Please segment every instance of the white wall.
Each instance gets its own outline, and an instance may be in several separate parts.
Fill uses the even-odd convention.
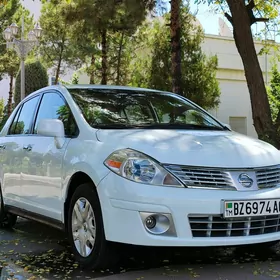
[[[253,124],[251,106],[249,93],[244,73],[242,61],[239,55],[233,38],[229,37],[216,36],[212,35],[206,35],[202,47],[205,53],[209,55],[218,55],[218,66],[217,77],[220,85],[221,95],[219,108],[210,112],[224,123],[229,123],[230,117],[245,117],[247,120],[247,135],[253,137],[257,137],[257,135]],[[268,78],[267,82],[269,82],[270,75],[269,71],[271,71],[273,54],[266,56],[264,55],[259,57],[260,64],[263,71],[264,79]],[[263,47],[262,42],[256,40],[255,46],[258,53]]]

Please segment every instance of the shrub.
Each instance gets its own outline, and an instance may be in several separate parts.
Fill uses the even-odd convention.
[[[48,86],[48,76],[47,71],[42,64],[38,61],[30,61],[25,64],[25,96],[27,96],[31,93],[41,88]],[[20,101],[20,95],[21,97],[20,91],[21,85],[20,87],[21,81],[21,70],[20,70],[17,75],[16,79],[15,88],[14,100],[17,105]]]

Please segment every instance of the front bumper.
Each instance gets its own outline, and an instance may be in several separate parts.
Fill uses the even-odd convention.
[[[190,224],[189,217],[221,217],[222,213],[221,200],[235,200],[280,198],[280,189],[272,189],[246,192],[215,190],[177,188],[152,186],[148,185],[135,183],[125,179],[113,173],[109,173],[100,183],[97,188],[101,204],[106,238],[109,241],[138,245],[152,246],[187,247],[225,246],[261,243],[280,240],[280,232],[277,231],[263,234],[243,236],[203,237],[194,237]],[[172,222],[175,230],[169,234],[153,234],[146,230],[143,221],[143,215],[147,215],[147,213],[153,213],[166,214],[172,217]],[[274,217],[277,223],[280,223],[280,219]]]

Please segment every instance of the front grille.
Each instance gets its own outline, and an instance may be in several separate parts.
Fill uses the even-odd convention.
[[[221,216],[209,215],[202,215],[200,216],[196,215],[194,216],[189,216],[189,221],[193,237],[233,237],[246,236],[259,235],[271,233],[278,232],[280,231],[280,215],[253,217],[243,218],[237,218],[225,219]]]
[[[235,189],[234,184],[228,172],[220,170],[210,169],[192,168],[181,166],[171,165],[167,165],[164,167],[178,178],[183,181],[186,186],[199,187],[206,187],[210,188]]]
[[[271,188],[275,187],[280,184],[280,166],[277,166],[269,168],[265,169],[260,169],[256,171],[257,182],[260,189],[261,188]]]
[[[255,172],[257,181],[257,184],[260,189],[268,188],[272,188],[280,186],[280,165],[275,166],[271,167],[239,170],[240,169],[222,169],[194,167],[174,165],[164,165],[164,167],[182,181],[186,186],[193,187],[207,188],[224,189],[236,190],[236,186],[233,180],[231,175],[235,172],[246,173],[247,170]]]

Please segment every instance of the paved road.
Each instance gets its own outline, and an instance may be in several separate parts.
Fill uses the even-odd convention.
[[[78,265],[74,262],[66,240],[64,234],[58,231],[39,224],[21,219],[17,224],[15,230],[0,230],[0,265],[2,274],[0,280],[13,279],[91,279],[114,280],[121,279],[125,280],[136,279],[141,280],[174,279],[227,280],[243,280],[252,279],[256,280],[273,279],[280,279],[280,246],[270,249],[260,251],[254,250],[246,252],[242,249],[231,248],[225,249],[200,250],[196,249],[179,251],[158,251],[151,250],[147,252],[137,248],[127,247],[122,251],[127,253],[122,259],[122,265],[112,271],[102,271],[98,272],[81,270]],[[160,263],[152,261],[156,253],[163,258]]]

